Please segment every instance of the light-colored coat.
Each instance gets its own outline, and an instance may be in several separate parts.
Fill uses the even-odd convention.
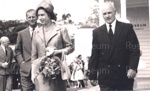
[[[42,26],[36,30],[35,31],[33,36],[32,47],[32,61],[38,58],[39,57],[45,56],[46,54],[46,50],[45,52],[46,47],[53,47],[57,49],[55,50],[62,50],[66,53],[64,54],[68,54],[72,52],[73,52],[74,48],[68,34],[68,32],[66,28],[59,26],[61,25],[54,24],[51,30],[46,32],[47,33],[49,33],[50,34],[46,42],[46,46],[45,45],[44,37],[43,32],[43,28]]]
[[[35,30],[34,35],[33,33],[32,50],[32,55],[31,59],[33,64],[37,61],[35,60],[40,61],[38,59],[46,55],[46,47],[53,47],[57,50],[61,50],[64,51],[65,54],[69,54],[69,53],[73,52],[74,48],[70,39],[68,33],[67,29],[61,26],[54,23],[52,28],[49,30],[45,32],[46,37],[45,38],[47,39],[44,40],[43,26],[42,25],[39,29]],[[63,81],[60,75],[56,80],[55,78],[55,81],[57,83],[50,82],[49,84],[49,80],[43,78],[45,77],[41,74],[38,74],[34,80],[33,77],[34,74],[32,72],[32,80],[36,81],[35,82],[36,87],[36,91],[66,91],[66,82],[64,79]],[[57,54],[59,55],[55,55],[58,56],[61,60],[61,54]],[[34,68],[31,69],[34,70]],[[45,41],[46,40],[46,43]]]

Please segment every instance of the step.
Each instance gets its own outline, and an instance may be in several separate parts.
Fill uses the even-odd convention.
[[[135,82],[134,89],[139,90],[150,90],[150,77],[137,77],[135,80]]]

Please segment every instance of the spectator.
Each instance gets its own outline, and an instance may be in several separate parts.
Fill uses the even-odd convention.
[[[1,43],[0,48],[0,83],[1,81],[0,86],[0,91],[12,91],[12,76],[10,66],[12,62],[13,58],[13,52],[11,47],[9,47],[9,42],[10,44],[9,38],[5,36],[2,36],[0,40],[0,45]]]

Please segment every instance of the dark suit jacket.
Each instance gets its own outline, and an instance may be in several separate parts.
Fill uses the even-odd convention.
[[[19,32],[18,31],[17,41],[15,49],[16,57],[17,60],[20,65],[20,75],[23,76],[29,76],[31,68],[31,45],[32,41],[31,43],[31,38],[29,30],[29,27],[28,27],[23,30]]]
[[[99,84],[101,84],[109,86],[116,86],[126,84],[130,81],[129,80],[127,77],[127,70],[130,68],[136,70],[138,65],[140,53],[139,47],[139,43],[136,35],[131,24],[121,23],[123,22],[116,21],[115,33],[112,42],[111,42],[107,31],[106,24],[105,24],[98,28],[93,31],[92,51],[91,58],[89,63],[90,75],[90,79],[97,79],[97,75],[98,77]],[[98,75],[97,73],[98,70]]]
[[[10,68],[9,68],[11,63],[12,63],[13,56],[13,52],[11,48],[9,46],[7,49],[7,57],[6,54],[0,45],[0,75],[4,75],[11,74]],[[2,63],[5,63],[3,62],[8,62],[8,68],[4,68],[2,67]]]

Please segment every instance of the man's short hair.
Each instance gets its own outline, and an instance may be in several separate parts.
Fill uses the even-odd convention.
[[[0,39],[0,43],[1,43],[5,41],[10,39],[6,36],[2,36]]]
[[[28,12],[36,11],[33,9],[28,9],[30,10],[27,10],[26,15],[26,17]]]
[[[103,8],[104,7],[108,5],[111,5],[114,10],[116,10],[114,3],[115,2],[109,1],[106,0],[102,5],[102,10]]]

